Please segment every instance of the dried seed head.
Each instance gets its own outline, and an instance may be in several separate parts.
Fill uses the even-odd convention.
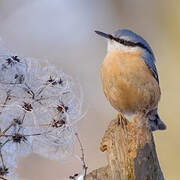
[[[24,102],[24,105],[22,107],[27,111],[32,111],[33,108],[31,104],[29,103]]]
[[[12,137],[13,142],[15,143],[19,143],[19,145],[22,141],[23,142],[27,141],[27,138],[22,135],[17,133],[18,134],[14,134]]]
[[[2,177],[7,175],[9,172],[8,168],[4,167],[6,166],[2,167],[1,165],[0,170],[0,176],[2,176]]]
[[[51,127],[60,128],[61,127],[65,124],[65,120],[61,119],[63,120],[56,120],[54,118],[51,124]]]

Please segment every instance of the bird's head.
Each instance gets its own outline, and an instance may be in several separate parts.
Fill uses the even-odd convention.
[[[127,29],[121,29],[116,31],[111,34],[107,34],[103,32],[97,31],[95,31],[97,34],[107,39],[108,39],[108,46],[107,50],[109,51],[114,50],[118,50],[122,52],[135,52],[139,50],[142,50],[146,55],[146,53],[153,56],[153,53],[151,48],[148,44],[143,38],[132,31]]]

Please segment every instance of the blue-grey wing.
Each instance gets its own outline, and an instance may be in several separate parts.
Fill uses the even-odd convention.
[[[154,64],[155,61],[154,56],[150,56],[152,57],[148,56],[150,57],[147,56],[143,57],[146,64],[150,70],[151,70],[152,74],[157,81],[159,85],[159,79],[158,74],[155,63]]]
[[[157,80],[157,81],[159,85],[159,79],[156,67],[156,65],[154,63],[150,65],[147,64],[147,65],[152,72],[153,75],[156,80]]]

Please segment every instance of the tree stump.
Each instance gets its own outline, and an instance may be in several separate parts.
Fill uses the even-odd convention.
[[[160,167],[155,147],[153,136],[151,131],[149,127],[149,120],[141,114],[135,117],[133,122],[128,121],[124,118],[119,119],[119,118],[115,119],[111,121],[107,130],[106,131],[101,144],[100,149],[103,153],[105,150],[107,154],[108,164],[107,166],[93,171],[87,175],[86,180],[164,180],[163,174]]]

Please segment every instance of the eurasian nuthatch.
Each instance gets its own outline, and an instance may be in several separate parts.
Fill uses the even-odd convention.
[[[157,111],[158,105],[160,98],[161,93],[159,84],[159,80],[157,70],[155,64],[155,58],[153,52],[151,48],[148,44],[142,37],[131,31],[126,29],[124,29],[115,31],[113,34],[108,34],[98,31],[94,31],[99,35],[107,39],[108,41],[107,54],[102,65],[101,71],[101,75],[103,86],[104,92],[107,98],[113,107],[121,113],[125,115],[128,115],[140,113],[146,113],[146,114],[150,121],[151,130],[162,130],[166,129],[166,125],[162,121],[159,116]]]

